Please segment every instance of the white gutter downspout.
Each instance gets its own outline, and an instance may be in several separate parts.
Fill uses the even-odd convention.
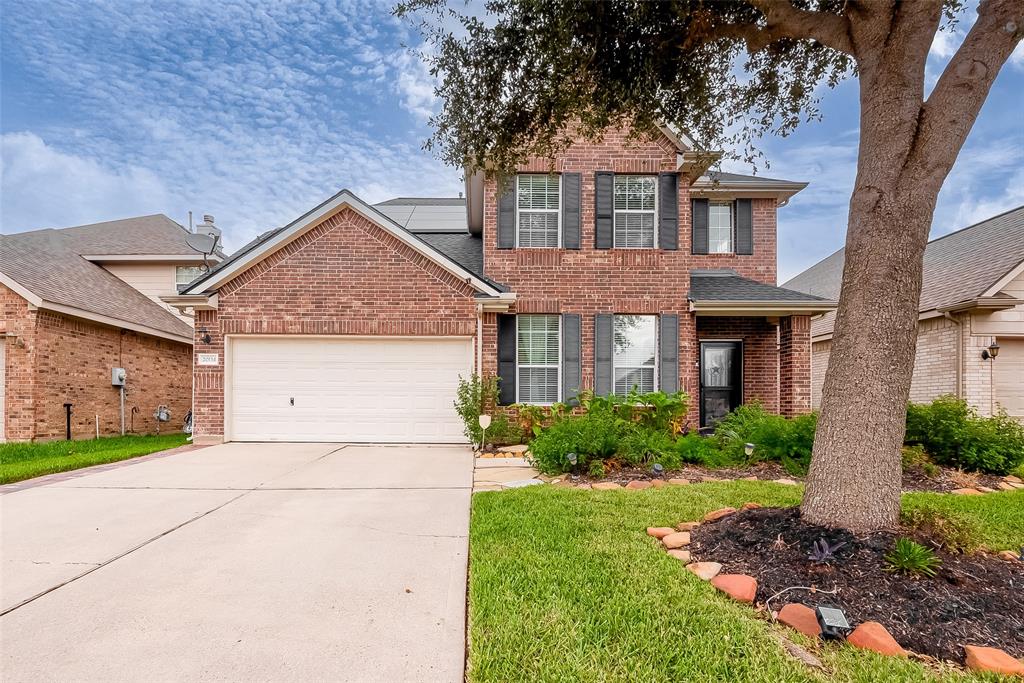
[[[483,305],[479,303],[477,305],[477,324],[476,347],[476,373],[478,377],[483,377],[482,366],[482,341],[483,323]]]
[[[942,314],[957,326],[956,373],[956,398],[962,398],[963,360],[963,326],[962,322],[955,318],[950,312],[947,311]]]

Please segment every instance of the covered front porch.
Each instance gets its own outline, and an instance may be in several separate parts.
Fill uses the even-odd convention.
[[[810,320],[812,315],[834,310],[836,303],[819,297],[777,287],[741,277],[731,270],[693,270],[691,274],[688,302],[695,328],[696,347],[687,386],[692,387],[694,410],[689,418],[703,429],[711,427],[727,413],[744,403],[757,401],[770,411],[789,416],[811,412],[811,353]]]

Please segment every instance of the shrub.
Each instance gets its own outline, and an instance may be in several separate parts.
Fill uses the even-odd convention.
[[[491,406],[496,405],[498,394],[498,380],[494,376],[481,378],[474,372],[468,379],[460,375],[459,380],[456,399],[454,403],[457,412],[463,421],[464,425],[464,434],[473,444],[480,444],[482,433],[479,423],[479,417]]]
[[[789,473],[801,475],[806,473],[810,462],[818,414],[812,413],[788,419],[782,416],[769,413],[757,402],[742,405],[725,417],[716,425],[715,440],[724,456],[724,460],[731,463],[744,464],[766,460],[780,462]],[[754,453],[748,458],[743,450],[747,443],[753,443],[755,447]]]
[[[691,433],[681,437],[675,442],[675,450],[682,462],[692,463],[712,468],[726,467],[741,464],[736,462],[730,462],[728,458],[718,447],[715,439],[701,436],[696,433]]]
[[[618,453],[627,464],[635,466],[646,465],[657,462],[663,465],[666,469],[677,469],[681,463],[681,458],[676,450],[674,441],[669,432],[650,427],[637,425],[629,430],[621,440],[619,444]]]
[[[1002,412],[990,417],[981,417],[961,399],[951,396],[941,396],[929,404],[908,404],[905,442],[922,446],[937,463],[951,467],[997,474],[1005,474],[1024,463],[1024,426]]]
[[[570,417],[555,423],[543,431],[530,444],[530,454],[535,466],[542,472],[549,474],[557,474],[567,471],[571,466],[566,456],[570,453],[576,453],[578,467],[586,468],[591,461],[604,459],[615,454],[626,423],[607,411],[601,410]]]
[[[903,510],[900,515],[903,526],[917,533],[949,551],[966,553],[971,552],[979,547],[980,530],[976,524],[963,517],[950,516],[937,508],[928,506]]]
[[[893,550],[884,557],[887,565],[886,571],[899,572],[912,575],[922,575],[930,577],[935,576],[941,561],[932,550],[908,538],[898,538],[895,543]]]
[[[923,446],[919,445],[905,446],[902,449],[902,465],[904,470],[908,470],[919,468],[926,476],[934,478],[941,473],[940,468],[934,463],[930,459]]]

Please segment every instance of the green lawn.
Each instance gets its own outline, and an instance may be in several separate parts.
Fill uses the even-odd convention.
[[[471,520],[469,608],[470,635],[468,677],[472,681],[684,681],[707,682],[987,680],[950,670],[940,674],[914,662],[890,659],[832,644],[817,646],[755,616],[751,608],[733,603],[685,571],[681,563],[665,554],[645,532],[646,526],[664,526],[699,518],[709,510],[751,501],[774,506],[798,504],[802,488],[762,482],[736,481],[641,491],[587,491],[543,486],[474,495]],[[909,506],[928,502],[986,523],[985,541],[996,548],[1019,547],[1024,541],[1024,491],[973,497],[915,494],[906,498]],[[787,656],[771,633],[775,629],[812,648],[825,664],[827,672],[814,672]]]
[[[12,443],[0,444],[0,484],[10,483],[43,475],[66,471],[94,465],[118,461],[180,446],[186,443],[186,435],[181,433],[158,435],[114,437],[87,440],[67,441],[57,441],[42,443]]]

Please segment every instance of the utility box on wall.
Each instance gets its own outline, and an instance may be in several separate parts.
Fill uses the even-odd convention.
[[[112,386],[124,386],[126,382],[126,371],[122,368],[112,368],[111,375],[111,380]]]

